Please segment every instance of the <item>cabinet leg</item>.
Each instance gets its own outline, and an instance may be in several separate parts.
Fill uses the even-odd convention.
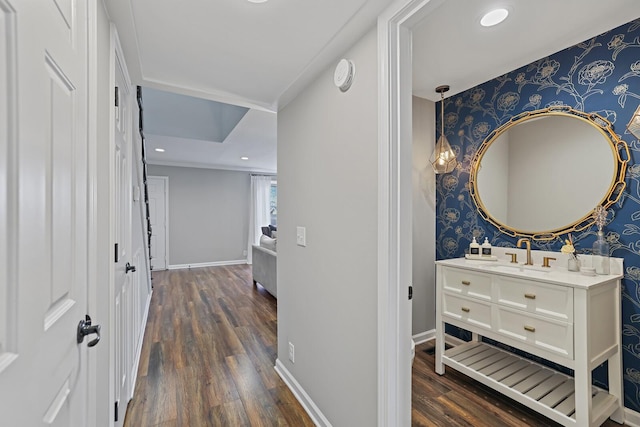
[[[625,419],[624,412],[624,397],[622,380],[621,375],[622,370],[621,365],[621,355],[619,351],[609,359],[608,364],[609,393],[617,397],[619,403],[618,408],[610,417],[611,419],[619,424],[623,424]]]
[[[577,426],[591,426],[592,406],[591,386],[590,382],[583,381],[579,381],[576,375],[575,388],[576,386],[575,395],[575,417]],[[588,375],[589,379],[592,376]]]
[[[442,355],[439,351],[437,348],[435,353],[436,357],[435,366],[435,372],[440,375],[444,375],[445,373],[445,367],[443,363],[442,362]]]
[[[589,364],[590,338],[589,330],[588,301],[586,290],[580,289],[574,289],[574,349],[575,373],[574,377],[575,391],[575,418],[577,426],[592,427],[592,397],[591,393],[592,387],[592,375],[591,368]]]
[[[436,329],[435,350],[435,372],[440,375],[443,375],[445,372],[445,367],[442,361],[442,357],[444,353],[445,349],[444,324],[440,327]]]
[[[443,363],[442,362],[442,357],[443,351],[441,351],[441,345],[443,345],[443,343],[439,343],[437,339],[436,341],[435,358],[435,372],[440,375],[443,375],[445,372],[445,367]]]

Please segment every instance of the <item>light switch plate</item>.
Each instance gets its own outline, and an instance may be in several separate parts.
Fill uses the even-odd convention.
[[[296,235],[296,239],[297,245],[304,247],[306,247],[306,229],[307,228],[298,226],[297,228]]]

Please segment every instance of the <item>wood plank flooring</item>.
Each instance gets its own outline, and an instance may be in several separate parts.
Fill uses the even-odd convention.
[[[125,427],[291,426],[300,427],[313,426],[312,421],[274,370],[277,353],[277,301],[259,286],[254,288],[249,265],[153,272],[154,290],[143,345],[135,393],[126,413]],[[433,343],[417,345],[413,369],[412,426],[447,427],[500,427],[553,426],[557,424],[450,368],[443,377],[434,372]],[[606,427],[619,426],[607,420]]]
[[[250,268],[245,265],[153,272],[154,290],[143,345],[134,397],[129,404],[125,421],[125,427],[186,426],[314,426],[307,414],[274,370],[277,348],[276,300],[259,286],[253,286]]]

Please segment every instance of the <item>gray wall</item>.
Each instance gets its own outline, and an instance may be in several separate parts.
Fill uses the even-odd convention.
[[[412,276],[414,292],[412,307],[412,334],[415,335],[435,329],[435,178],[435,174],[429,160],[435,145],[435,104],[425,99],[413,97],[412,103],[413,115],[412,177],[413,193],[413,219],[412,223],[413,231],[413,259]]]
[[[377,69],[377,33],[373,30],[343,55],[355,63],[356,74],[352,88],[344,94],[333,85],[334,65],[325,71],[278,114],[278,212],[278,358],[334,426],[375,426],[377,422],[377,173],[378,166]],[[296,226],[306,226],[307,247],[296,246]],[[288,360],[288,342],[295,344],[295,365]]]
[[[235,261],[247,259],[244,253],[247,249],[250,200],[250,174],[246,172],[150,165],[147,172],[151,176],[167,176],[169,181],[168,200],[169,219],[168,254],[168,265],[177,265]]]

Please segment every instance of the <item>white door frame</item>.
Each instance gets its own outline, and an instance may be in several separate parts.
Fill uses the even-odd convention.
[[[90,0],[87,4],[89,18],[88,27],[88,77],[87,81],[88,99],[88,127],[88,162],[87,166],[88,182],[88,283],[87,305],[89,312],[99,314],[97,290],[101,286],[106,285],[107,280],[101,277],[98,271],[99,255],[98,246],[99,242],[98,199],[99,184],[98,173],[98,110],[97,106],[98,92],[98,54],[97,49],[98,43],[97,24],[98,8],[102,5],[96,0]],[[90,424],[98,425],[98,412],[97,403],[107,385],[97,373],[98,365],[98,352],[89,352],[87,363],[89,373],[88,378],[88,389],[92,397],[88,399],[87,419]],[[103,341],[97,351],[101,351],[109,344]],[[104,320],[98,316],[95,322],[100,323]]]
[[[168,243],[169,229],[169,195],[168,193],[169,189],[168,176],[163,176],[149,175],[146,180],[153,179],[158,179],[164,181],[164,217],[165,223],[164,231],[165,253],[165,270],[169,270],[169,247]]]
[[[411,422],[411,358],[410,353],[411,331],[411,303],[408,299],[408,289],[412,279],[412,179],[412,30],[413,26],[445,0],[397,0],[378,18],[379,105],[378,243],[378,426],[409,426]]]
[[[122,376],[116,379],[116,375],[129,373],[130,355],[128,345],[132,344],[129,340],[131,323],[126,315],[129,301],[122,292],[127,286],[128,278],[125,271],[125,285],[119,289],[121,285],[116,274],[116,269],[121,267],[124,262],[131,259],[131,232],[132,228],[131,219],[131,164],[126,164],[128,181],[123,187],[129,190],[124,194],[128,204],[125,214],[122,219],[122,207],[116,203],[116,198],[123,195],[117,185],[117,171],[115,159],[113,155],[116,147],[116,138],[115,87],[117,86],[116,69],[120,69],[127,90],[133,94],[130,78],[116,27],[111,23],[110,28],[111,38],[110,83],[113,99],[110,110],[110,187],[110,230],[111,248],[114,248],[116,243],[125,249],[124,258],[117,263],[111,257],[109,266],[110,280],[110,294],[109,303],[110,318],[108,323],[111,331],[110,338],[110,361],[109,365],[110,379],[113,383],[110,398],[110,416],[112,425],[123,425],[129,398],[134,384],[130,384],[131,378],[127,375],[124,384],[120,384]],[[120,103],[119,109],[125,108],[124,120],[129,139],[125,154],[127,161],[132,162],[133,130],[132,126],[133,96],[129,109],[123,104],[125,88],[119,87]],[[124,230],[123,241],[119,241],[117,221],[125,222],[120,224],[120,231]],[[118,422],[115,421],[115,409],[116,397],[118,397]],[[120,313],[116,312],[116,300],[119,295]]]

